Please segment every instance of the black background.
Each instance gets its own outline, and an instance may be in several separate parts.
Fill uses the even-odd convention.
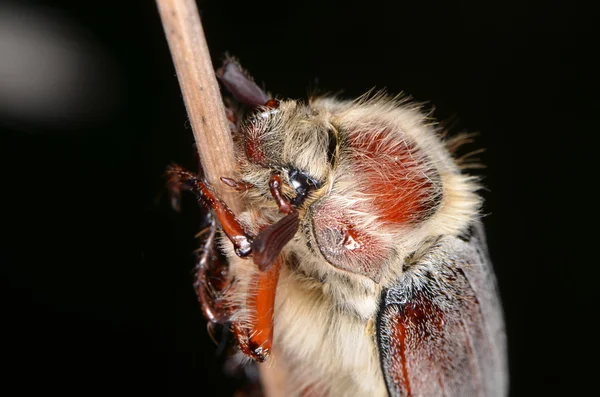
[[[595,179],[584,175],[595,168],[591,151],[599,131],[593,119],[598,110],[592,58],[597,49],[591,14],[572,2],[554,3],[452,1],[444,2],[249,2],[201,1],[199,5],[215,65],[226,51],[238,57],[247,69],[272,92],[295,99],[317,89],[354,97],[374,87],[408,94],[435,107],[436,118],[458,120],[453,131],[480,131],[474,148],[483,147],[486,225],[490,249],[502,293],[509,337],[512,396],[585,394],[597,368],[598,262],[594,253]],[[50,3],[20,2],[24,9],[64,18],[66,35],[93,54],[77,79],[86,89],[85,115],[74,121],[67,115],[50,121],[6,112],[0,113],[0,157],[3,183],[0,321],[2,332],[3,385],[27,391],[56,391],[84,396],[96,392],[183,395],[231,395],[236,384],[222,375],[191,286],[194,240],[200,212],[189,198],[181,215],[169,210],[161,174],[171,161],[195,167],[193,139],[154,2],[55,2]]]

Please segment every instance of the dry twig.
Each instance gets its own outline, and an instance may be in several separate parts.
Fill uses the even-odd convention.
[[[198,150],[205,177],[233,211],[238,214],[242,209],[242,203],[238,194],[231,189],[224,189],[219,177],[235,177],[236,166],[232,140],[220,92],[196,5],[195,0],[156,0],[177,74]]]
[[[243,207],[239,195],[232,189],[224,189],[219,177],[235,177],[236,166],[232,140],[222,100],[196,5],[195,0],[156,0],[179,81],[187,111],[190,119],[204,174],[207,180],[235,213],[239,213]],[[281,370],[267,364],[268,367],[261,367],[261,377],[267,397],[276,397],[280,395],[282,376]]]

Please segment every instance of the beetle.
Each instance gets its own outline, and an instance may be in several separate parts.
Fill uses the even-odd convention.
[[[284,363],[288,374],[283,395],[354,396],[506,396],[508,388],[505,330],[496,282],[487,251],[480,213],[479,179],[468,174],[451,149],[461,140],[443,141],[439,125],[412,102],[375,93],[350,102],[333,97],[315,97],[306,102],[272,98],[231,58],[216,73],[233,98],[227,109],[233,135],[240,180],[222,176],[221,181],[242,194],[246,209],[235,215],[202,178],[176,165],[167,170],[174,195],[181,189],[193,191],[201,203],[210,209],[210,228],[197,266],[196,289],[205,317],[213,324],[230,324],[240,355],[264,363],[275,352],[277,362]],[[226,262],[216,261],[218,248],[224,252]]]

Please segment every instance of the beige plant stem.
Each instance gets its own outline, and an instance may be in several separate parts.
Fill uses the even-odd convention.
[[[239,194],[231,189],[225,189],[219,178],[223,176],[236,178],[236,166],[232,140],[219,88],[201,23],[195,0],[156,0],[187,110],[206,180],[214,187],[217,193],[236,214],[244,208]],[[281,397],[285,379],[281,364],[273,365],[278,359],[272,355],[269,362],[260,366],[260,375],[266,397]]]
[[[236,178],[235,172],[236,168],[232,139],[213,65],[211,59],[196,5],[195,0],[156,0],[187,110],[206,180],[213,186],[218,194],[235,213],[239,213],[243,207],[238,193],[229,188],[225,189],[220,177],[229,177]]]

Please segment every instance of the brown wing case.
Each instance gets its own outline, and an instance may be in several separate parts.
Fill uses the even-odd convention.
[[[477,224],[466,238],[442,236],[426,250],[406,264],[403,274],[397,285],[384,291],[377,323],[377,334],[382,370],[390,396],[435,397],[506,396],[508,392],[505,333],[495,280],[488,258],[481,225]]]

